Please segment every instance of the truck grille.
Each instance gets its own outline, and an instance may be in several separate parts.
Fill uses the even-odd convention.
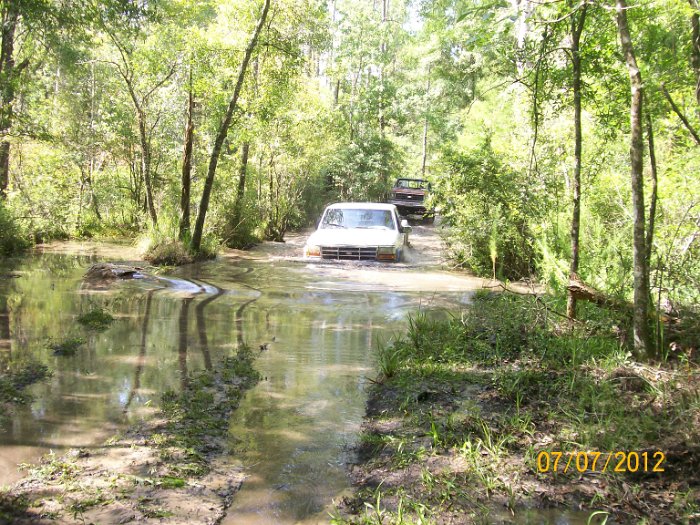
[[[400,193],[396,192],[394,199],[396,200],[412,202],[423,202],[425,196],[421,194],[410,194]]]
[[[323,259],[340,260],[376,260],[377,254],[377,247],[361,247],[341,246],[339,247],[321,247],[321,255]]]

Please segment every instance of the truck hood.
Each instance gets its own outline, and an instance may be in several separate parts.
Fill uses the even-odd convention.
[[[306,245],[323,246],[390,246],[397,245],[402,234],[395,230],[379,229],[354,229],[331,228],[329,229],[319,229],[310,236],[307,241]]]

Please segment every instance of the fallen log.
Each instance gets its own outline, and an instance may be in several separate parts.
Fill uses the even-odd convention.
[[[584,282],[578,275],[574,273],[570,276],[570,280],[567,289],[574,299],[592,302],[600,306],[612,307],[612,308],[632,311],[632,304],[616,299],[612,298],[597,290]]]
[[[600,306],[607,307],[631,315],[633,310],[633,305],[626,301],[610,297],[587,284],[576,274],[572,274],[567,289],[576,300],[581,300],[591,302]],[[657,312],[652,308],[649,313],[650,319],[657,319],[657,315],[660,320],[667,324],[673,324],[678,322],[679,318],[664,312]]]

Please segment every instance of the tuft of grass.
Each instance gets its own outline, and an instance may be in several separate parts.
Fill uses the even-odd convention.
[[[78,337],[72,337],[59,341],[50,340],[48,346],[52,351],[54,356],[72,356],[76,354],[78,349],[85,343],[85,339]]]
[[[100,308],[96,308],[78,317],[77,322],[88,329],[96,331],[104,331],[115,321],[114,317],[109,313]]]
[[[144,254],[144,259],[156,266],[179,266],[192,263],[195,259],[190,253],[185,245],[180,240],[171,239],[157,241],[151,245]]]
[[[72,462],[68,457],[57,457],[54,452],[51,452],[44,456],[39,463],[35,465],[29,464],[19,464],[20,470],[27,470],[30,476],[34,479],[55,482],[69,482],[75,480],[81,471],[73,460]]]

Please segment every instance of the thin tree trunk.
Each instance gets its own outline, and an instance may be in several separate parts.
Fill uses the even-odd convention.
[[[189,78],[188,103],[186,131],[185,129],[183,160],[181,182],[181,194],[180,205],[181,215],[179,225],[179,239],[184,242],[188,238],[190,231],[190,203],[191,181],[192,157],[194,134],[193,112],[194,110],[194,100],[192,84],[192,69],[190,65]]]
[[[642,77],[635,56],[627,21],[625,0],[616,0],[617,22],[621,45],[629,74],[631,90],[630,115],[631,127],[630,152],[631,174],[631,186],[632,192],[634,229],[633,242],[634,302],[633,325],[634,348],[637,353],[652,356],[653,352],[648,322],[649,300],[649,279],[648,262],[646,258],[645,215],[643,173],[643,135],[642,126],[643,92]]]
[[[682,122],[693,138],[696,144],[700,146],[700,136],[694,128],[687,118],[673,100],[664,83],[661,84],[663,94],[671,106],[672,109],[676,114]]]
[[[584,3],[581,7],[578,17],[572,15],[571,28],[572,44],[571,48],[573,101],[574,111],[574,132],[575,136],[574,151],[574,157],[575,161],[573,173],[573,207],[571,229],[571,254],[570,277],[578,275],[580,255],[580,226],[581,204],[581,173],[582,163],[581,78],[580,40],[584,26],[588,4]],[[567,299],[567,316],[571,319],[576,319],[576,299],[573,294],[569,293]]]
[[[646,233],[646,254],[647,264],[650,265],[651,261],[656,214],[657,202],[658,173],[655,152],[655,147],[652,120],[649,112],[646,112],[646,121],[648,145],[650,160],[651,190],[650,197],[650,205],[648,223],[648,229]]]
[[[236,200],[234,207],[233,218],[232,222],[235,228],[238,228],[242,210],[243,199],[245,194],[245,189],[247,169],[248,161],[249,157],[250,143],[247,141],[242,144],[242,151],[241,164],[239,170],[239,177],[237,189]]]
[[[141,166],[146,192],[146,207],[153,225],[157,225],[157,216],[154,203],[153,196],[151,166],[151,151],[146,128],[145,115],[140,109],[137,113],[141,153]]]
[[[700,12],[700,6],[697,0],[689,0],[690,5],[695,11],[691,17],[692,38],[691,62],[696,78],[696,83],[695,94],[697,103],[700,107]]]
[[[379,79],[380,85],[379,108],[379,124],[381,137],[384,137],[385,127],[385,75],[384,73],[387,50],[386,35],[385,36],[387,21],[388,6],[389,0],[382,0],[382,15],[381,28],[380,58]]]
[[[651,187],[650,204],[648,223],[648,227],[646,235],[646,254],[647,264],[650,272],[652,258],[653,242],[654,235],[658,193],[657,189],[658,185],[658,173],[655,153],[655,149],[652,120],[648,110],[646,114],[647,135],[650,160]],[[657,312],[655,316],[656,324],[654,343],[656,352],[660,352],[662,342],[661,323],[661,319]],[[661,283],[659,278],[659,271],[657,265],[657,277],[659,289],[659,295],[661,292]]]
[[[270,8],[271,0],[265,0],[262,12],[250,41],[245,51],[238,73],[236,85],[225,116],[218,130],[210,158],[208,170],[201,199],[191,246],[194,251],[200,250],[206,214],[208,209],[211,193],[222,146],[228,132],[243,84],[247,67]]]
[[[429,107],[426,107],[426,110],[424,118],[423,134],[422,145],[422,149],[421,172],[422,178],[425,178],[426,172],[427,161],[428,151],[428,140],[429,122],[428,117]],[[426,90],[426,106],[428,103],[428,99],[430,92],[431,84],[430,77],[431,69],[429,66],[428,71],[428,78]]]
[[[90,141],[88,171],[88,182],[89,186],[91,203],[97,219],[101,222],[102,218],[99,209],[99,205],[95,193],[93,183],[96,170],[96,145],[95,134],[96,112],[95,108],[96,94],[95,62],[91,60],[90,91]]]

